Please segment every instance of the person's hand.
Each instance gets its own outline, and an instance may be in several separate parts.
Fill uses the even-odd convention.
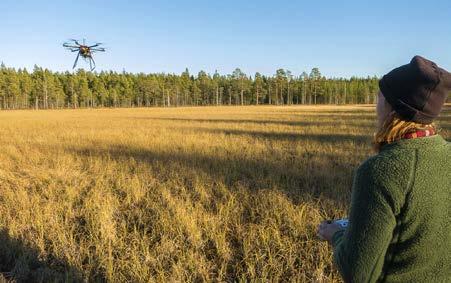
[[[338,224],[333,222],[333,221],[328,220],[326,221],[322,221],[318,227],[317,233],[320,238],[329,242],[330,243],[332,243],[332,237],[336,231],[344,229]]]

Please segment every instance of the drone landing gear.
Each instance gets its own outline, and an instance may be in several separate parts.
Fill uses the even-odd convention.
[[[96,67],[96,65],[94,60],[91,56],[89,59],[90,67],[91,71],[93,71]]]

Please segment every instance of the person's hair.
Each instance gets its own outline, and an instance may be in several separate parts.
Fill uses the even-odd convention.
[[[373,146],[376,152],[379,152],[383,145],[392,143],[401,139],[405,134],[421,130],[433,129],[437,133],[437,127],[435,123],[427,124],[423,124],[411,121],[407,121],[402,119],[395,111],[392,111],[387,117],[382,125],[374,135],[373,142]]]

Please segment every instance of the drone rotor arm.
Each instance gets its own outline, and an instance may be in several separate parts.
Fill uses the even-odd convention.
[[[68,48],[78,48],[78,46],[71,45],[67,43],[65,43],[64,42],[63,47]]]
[[[97,51],[101,52],[105,52],[107,50],[104,48],[91,48],[90,50],[94,52],[98,52]]]

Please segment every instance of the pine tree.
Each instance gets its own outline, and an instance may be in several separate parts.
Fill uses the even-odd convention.
[[[29,73],[28,73],[26,69],[22,70],[24,71],[19,72],[20,87],[21,97],[20,108],[28,108],[30,104],[29,105],[30,101],[29,100],[31,96],[31,94],[33,83],[32,79]]]
[[[318,83],[321,78],[321,74],[318,68],[313,68],[311,71],[310,76],[310,80],[312,80],[313,84],[313,95],[314,101],[313,99],[313,104],[317,104],[318,85]]]
[[[255,75],[254,82],[255,101],[255,104],[258,105],[259,105],[259,101],[262,90],[263,80],[262,76],[258,71]]]

